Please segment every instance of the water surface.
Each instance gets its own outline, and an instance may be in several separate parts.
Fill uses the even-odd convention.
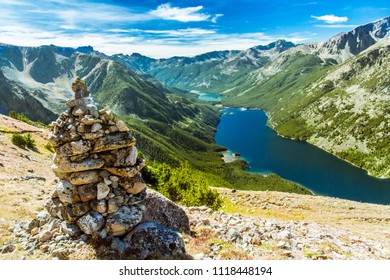
[[[206,93],[200,93],[198,98],[201,100],[208,101],[218,102],[221,101],[223,96],[218,94]]]
[[[312,190],[315,194],[336,197],[365,202],[384,204],[390,204],[390,180],[379,179],[368,175],[366,171],[356,167],[310,144],[299,141],[295,141],[278,136],[275,132],[266,125],[267,117],[263,110],[245,110],[234,108],[223,109],[223,114],[220,121],[215,138],[216,143],[226,147],[233,152],[239,152],[243,158],[250,164],[250,172],[266,173],[273,172],[284,178],[294,181]]]

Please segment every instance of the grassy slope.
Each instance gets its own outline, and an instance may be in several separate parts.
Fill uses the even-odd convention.
[[[249,88],[253,88],[242,95],[230,95],[222,102],[227,106],[237,106],[258,107],[266,110],[270,116],[269,125],[282,135],[294,139],[307,140],[348,161],[367,170],[373,175],[382,176],[389,176],[389,159],[388,155],[389,139],[383,136],[388,134],[387,119],[389,112],[384,94],[389,83],[387,66],[389,52],[382,49],[381,55],[376,51],[362,54],[348,61],[342,65],[332,66],[332,60],[324,64],[319,58],[313,55],[299,55],[293,58],[287,68],[253,87],[253,82],[249,79],[235,88],[234,93]],[[370,100],[362,112],[356,113],[354,101],[348,100],[354,93],[350,95],[345,91],[352,86],[363,88],[366,94],[364,98]],[[333,147],[348,142],[347,138],[351,135],[360,143],[368,143],[369,153],[360,151],[354,146],[336,149]],[[343,67],[352,70],[344,72],[335,85],[326,78]],[[327,106],[322,112],[318,109],[324,104],[329,104],[329,100],[335,100],[346,106]],[[323,147],[318,142],[320,138],[326,138],[332,143],[332,147]],[[368,116],[374,107],[377,113],[376,117]],[[319,119],[314,124],[312,118]],[[356,125],[363,122],[365,125]]]

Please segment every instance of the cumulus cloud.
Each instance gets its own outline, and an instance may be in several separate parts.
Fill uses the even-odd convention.
[[[203,9],[203,6],[190,7],[184,8],[173,7],[168,3],[165,4],[162,4],[158,6],[156,10],[150,11],[150,14],[159,18],[166,20],[173,20],[183,22],[196,22],[209,20],[212,16],[210,14],[198,12]]]
[[[348,21],[348,17],[345,16],[341,17],[333,15],[314,16],[313,16],[313,14],[311,17],[318,20],[323,21],[329,24],[332,24],[346,22]]]

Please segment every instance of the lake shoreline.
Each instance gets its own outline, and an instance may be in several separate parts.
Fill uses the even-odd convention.
[[[263,109],[256,107],[239,107],[227,106],[229,107],[224,107],[219,111],[221,111],[228,108],[236,109],[257,110],[263,111],[266,115],[268,119],[267,122],[267,126],[273,130],[279,136],[283,138],[295,141],[306,143],[318,148],[328,153],[349,164],[366,172],[367,174],[368,175],[377,179],[385,180],[390,179],[390,177],[377,176],[373,174],[368,170],[357,165],[345,159],[340,157],[334,153],[331,152],[331,151],[305,140],[300,140],[293,138],[288,137],[279,133],[275,128],[273,123],[272,122],[272,116],[264,109]]]
[[[272,150],[263,153],[264,149],[268,149],[268,147],[258,147],[254,146],[255,152],[252,159],[250,156],[251,167],[245,172],[257,174],[264,176],[259,169],[268,170],[286,180],[291,181],[300,185],[315,195],[323,195],[331,197],[337,197],[359,201],[365,201],[371,203],[388,204],[388,190],[383,188],[388,188],[388,178],[381,178],[371,175],[368,171],[353,164],[320,147],[317,146],[307,141],[292,139],[279,134],[273,127],[272,119],[264,109],[249,107],[234,107],[231,106],[222,108],[219,122],[217,126],[217,133],[222,119],[224,115],[234,115],[243,111],[261,111],[264,116],[260,122],[262,126],[267,127],[271,134],[276,135],[279,139],[292,140],[297,143],[299,152],[302,148],[301,157],[304,155],[300,160],[304,159],[309,156],[304,166],[308,165],[309,169],[302,169],[294,176],[287,175],[297,168],[289,170],[290,168],[285,166],[283,170],[288,169],[287,173],[269,166],[267,162],[279,162],[278,157],[273,159]],[[362,180],[357,183],[360,186],[355,190],[351,189],[351,182],[347,183],[346,179],[341,177],[339,181],[333,179],[328,182],[326,176],[322,179],[326,182],[321,183],[319,188],[311,183],[308,183],[316,179],[312,178],[308,181],[302,177],[298,173],[308,173],[304,176],[319,176],[317,175],[310,175],[311,166],[310,165],[313,159],[316,166],[320,166],[326,164],[330,167],[328,162],[336,162],[335,167],[331,168],[323,167],[319,171],[318,167],[316,172],[333,172],[332,170],[340,165],[341,171],[336,170],[337,176],[353,176],[351,180]],[[236,122],[242,117],[227,117],[228,119],[237,118],[235,125],[239,127],[246,125],[250,131],[249,133],[253,133],[257,137],[257,133],[252,129],[258,125],[253,117],[258,115],[255,113],[250,113],[239,123]],[[237,144],[230,146],[225,141],[232,142],[234,139],[226,139],[222,142],[215,139],[217,145],[225,146],[228,150],[240,153],[244,157],[240,158],[248,162],[248,150],[251,155],[253,151],[243,146],[244,154]],[[242,130],[236,131],[236,128],[230,127],[232,134],[245,134]],[[266,162],[259,163],[257,159],[266,156]],[[375,194],[371,195],[367,194],[367,201],[364,195],[372,189]],[[308,151],[312,155],[305,155],[306,147],[311,147]],[[296,144],[282,144],[287,147],[290,146],[295,147]],[[274,141],[278,142],[280,140],[271,140],[277,138],[271,138],[266,141]],[[384,198],[380,198],[379,194],[383,191]],[[363,193],[359,194],[359,188],[364,189]],[[345,184],[349,184],[346,190],[343,190]],[[323,186],[329,184],[329,190]],[[314,159],[312,157],[318,154],[319,157]],[[338,195],[337,188],[342,188]],[[286,164],[283,159],[280,164]],[[260,142],[256,145],[265,145]],[[263,137],[271,137],[264,134]],[[279,156],[283,151],[279,151]],[[259,132],[262,133],[262,127]],[[253,144],[244,144],[248,146]],[[296,154],[296,151],[291,152]],[[366,179],[368,177],[373,179]],[[253,118],[250,120],[247,118]],[[237,138],[240,139],[240,135]],[[249,137],[247,135],[243,137]],[[324,161],[321,163],[316,163],[319,162]]]

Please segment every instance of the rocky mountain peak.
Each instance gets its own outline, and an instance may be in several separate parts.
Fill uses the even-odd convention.
[[[349,32],[341,33],[320,44],[319,42],[317,51],[321,58],[333,58],[341,62],[365,50],[383,38],[390,36],[390,16],[382,19],[363,25],[357,27]]]
[[[260,50],[268,50],[275,49],[279,52],[281,52],[295,46],[295,44],[291,42],[287,41],[283,39],[281,39],[266,45],[260,45],[253,48],[253,49]]]

